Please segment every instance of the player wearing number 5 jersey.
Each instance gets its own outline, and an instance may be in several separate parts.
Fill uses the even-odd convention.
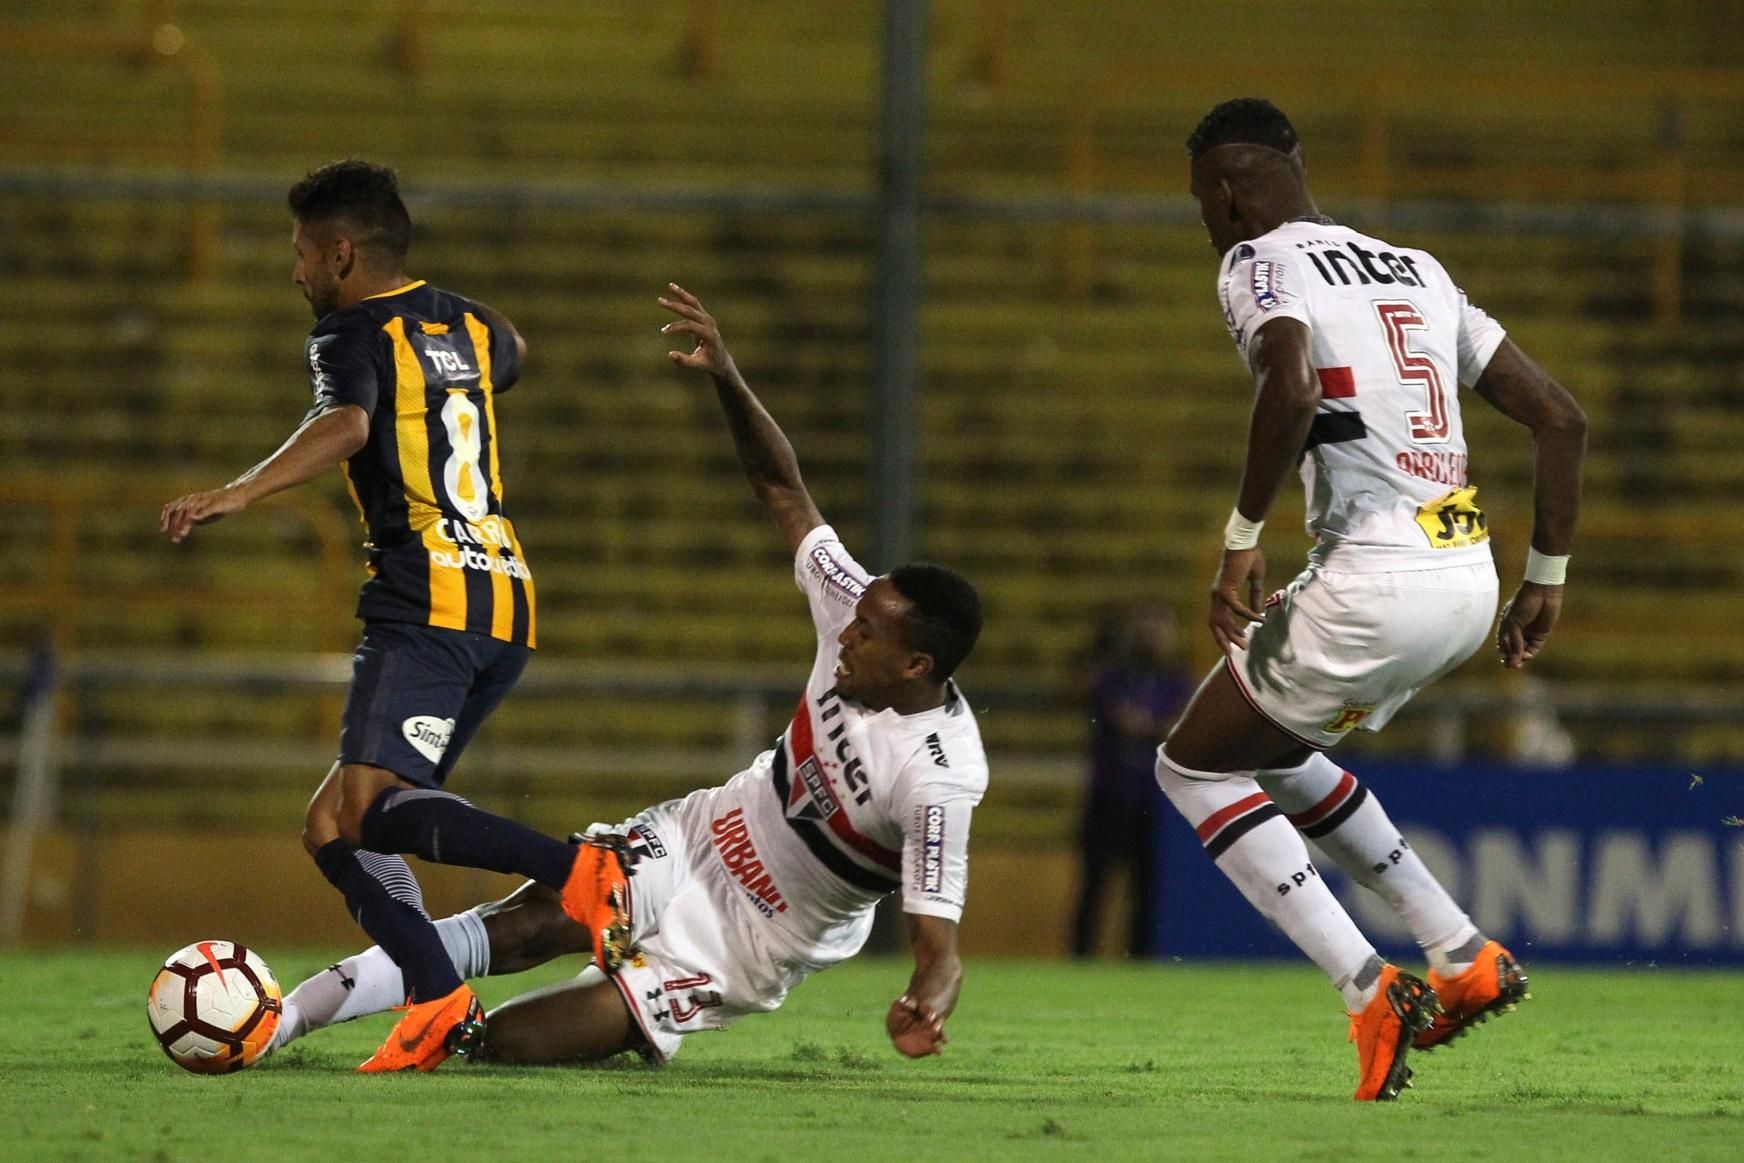
[[[363,1071],[429,1069],[476,1037],[480,1007],[453,967],[424,909],[417,882],[400,854],[524,875],[561,893],[563,911],[588,928],[601,967],[615,967],[626,914],[620,858],[599,844],[571,845],[482,812],[440,789],[465,746],[520,676],[535,642],[533,577],[504,504],[495,398],[517,381],[526,345],[507,319],[485,306],[434,288],[403,273],[412,227],[392,170],[360,161],[343,161],[310,174],[289,192],[296,260],[293,277],[318,319],[303,352],[314,404],[302,424],[276,453],[223,488],[184,496],[164,507],[160,526],[173,540],[341,464],[367,530],[369,561],[357,613],[365,624],[343,718],[338,759],[309,804],[303,839],[321,872],[343,893],[349,911],[403,971],[407,1015]]]
[[[1526,578],[1503,613],[1496,640],[1504,665],[1516,669],[1539,652],[1556,621],[1578,506],[1586,422],[1577,404],[1473,305],[1430,254],[1361,234],[1321,215],[1310,196],[1296,131],[1269,101],[1239,98],[1212,109],[1189,138],[1191,188],[1221,263],[1219,290],[1225,321],[1257,385],[1242,483],[1211,598],[1210,629],[1226,659],[1208,676],[1158,755],[1157,780],[1222,871],[1328,975],[1344,997],[1359,1058],[1358,1100],[1394,1099],[1410,1077],[1407,1050],[1437,1046],[1525,997],[1526,977],[1507,950],[1481,934],[1405,842],[1369,789],[1324,754],[1353,729],[1379,730],[1413,695],[1469,658],[1488,636],[1498,595],[1487,524],[1470,479],[1458,390],[1468,386],[1532,432],[1536,459],[1535,522]],[[1396,909],[1428,957],[1427,982],[1384,962],[1320,879],[1302,837]],[[1263,604],[1265,566],[1258,533],[1287,473],[1298,466],[1307,495],[1308,530],[1315,540],[1306,571]]]

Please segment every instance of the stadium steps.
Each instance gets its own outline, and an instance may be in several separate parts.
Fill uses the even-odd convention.
[[[789,662],[810,652],[776,536],[745,490],[709,391],[664,367],[654,296],[668,277],[688,282],[722,313],[741,364],[790,431],[825,512],[857,536],[867,508],[869,230],[855,219],[530,211],[509,215],[419,208],[418,272],[492,302],[517,320],[533,345],[526,387],[504,398],[499,415],[511,448],[509,501],[541,579],[543,640],[554,655]],[[921,551],[981,578],[993,618],[971,675],[1046,682],[1071,670],[1096,606],[1141,596],[1171,599],[1195,628],[1215,533],[1236,480],[1251,391],[1216,314],[1215,261],[1200,230],[1101,224],[1080,230],[948,219],[927,224]],[[336,153],[387,154],[412,180],[497,177],[654,186],[696,181],[865,190],[872,156],[876,5],[775,2],[726,16],[722,79],[705,87],[678,79],[683,9],[560,0],[430,0],[431,71],[414,81],[392,69],[390,13],[331,0],[182,1],[177,19],[228,68],[227,166],[290,178]],[[226,208],[223,282],[207,292],[184,288],[186,209],[75,199],[61,205],[8,201],[1,222],[0,355],[33,368],[32,383],[0,386],[0,450],[16,465],[137,473],[171,459],[198,478],[224,479],[277,444],[307,398],[296,343],[309,319],[288,280],[287,230],[278,204]],[[1715,340],[1660,336],[1645,315],[1653,247],[1635,240],[1415,235],[1590,408],[1589,514],[1627,522],[1649,481],[1661,506],[1720,505],[1737,490],[1738,398],[1737,253],[1691,254],[1686,294]],[[1193,80],[1164,69],[1089,66],[1152,54],[1153,26],[1138,11],[1020,4],[1012,82],[994,95],[964,84],[975,21],[940,10],[932,66],[930,180],[938,191],[1058,193],[1072,106],[1086,93],[1095,100],[1096,188],[1179,195],[1178,142],[1157,128],[1191,123],[1205,100]],[[1578,568],[1594,589],[1576,597],[1547,666],[1692,684],[1726,666],[1724,653],[1676,635],[1679,613],[1654,599],[1683,575],[1723,588],[1744,568],[1725,547],[1585,536]],[[1649,114],[1603,102],[1560,109],[1549,131],[1523,128],[1516,101],[1477,94],[1459,119],[1406,98],[1390,125],[1398,152],[1430,169],[1483,153],[1522,169],[1554,157],[1574,172],[1644,159],[1616,134]],[[1475,471],[1507,554],[1516,552],[1530,517],[1530,448],[1521,430],[1468,396]],[[1692,64],[1719,50],[1639,13],[1581,11],[1543,61],[1615,69],[1618,26],[1636,32],[1622,58]],[[133,644],[284,644],[309,631],[214,606],[214,613],[97,611],[92,630]],[[98,68],[42,77],[46,113],[113,109],[110,131],[169,135],[134,74]],[[193,583],[231,592],[286,571],[280,528],[239,522],[208,539],[221,555],[175,557]],[[1425,68],[1495,63],[1526,18],[1494,4],[1415,56]],[[1329,191],[1348,191],[1363,132],[1351,105],[1299,116]],[[1065,750],[1080,745],[1076,715],[1060,710],[988,722],[996,745]],[[1307,58],[1346,35],[1340,21],[1281,3],[1266,9],[1268,25]],[[557,739],[620,738],[605,706],[564,718],[541,704],[513,724]],[[112,551],[92,575],[136,587],[162,575],[120,564],[153,548],[106,532]],[[1207,0],[1187,0],[1176,18],[1213,49],[1238,43]],[[1092,274],[1086,300],[1067,302],[1062,254],[1087,238]],[[719,710],[696,709],[657,729],[688,740],[719,737]],[[1364,8],[1380,43],[1415,44],[1409,19]],[[1688,111],[1692,151],[1717,141],[1711,110]],[[213,702],[224,723],[246,717],[254,692]],[[268,43],[283,47],[273,70],[244,67]],[[1275,573],[1304,545],[1294,534],[1277,543]],[[308,728],[276,703],[268,715],[290,733]],[[1302,78],[1279,78],[1281,98],[1307,93]],[[329,620],[346,636],[349,593]],[[39,0],[25,14],[60,15]]]

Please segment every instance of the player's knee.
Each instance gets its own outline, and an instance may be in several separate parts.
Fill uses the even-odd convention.
[[[336,833],[354,847],[364,847],[362,839],[363,820],[370,807],[382,793],[405,782],[387,770],[364,765],[348,765],[340,770],[339,793],[333,812]]]
[[[308,853],[312,856],[322,847],[340,837],[341,833],[331,807],[318,798],[307,808],[302,834],[302,843]]]
[[[1196,829],[1214,820],[1231,818],[1266,802],[1267,798],[1250,771],[1217,772],[1187,768],[1165,750],[1159,758],[1156,770],[1159,786],[1176,810]]]

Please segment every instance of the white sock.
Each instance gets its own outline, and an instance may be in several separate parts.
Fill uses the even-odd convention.
[[[1348,875],[1386,900],[1405,922],[1432,965],[1440,973],[1458,972],[1471,964],[1468,956],[1463,964],[1449,955],[1463,952],[1480,932],[1406,841],[1371,791],[1324,754],[1316,754],[1300,767],[1258,771],[1257,780],[1295,827]]]
[[[1312,864],[1305,843],[1249,773],[1206,773],[1183,768],[1164,752],[1160,752],[1156,775],[1162,790],[1195,830],[1215,864],[1256,908],[1286,934],[1327,975],[1344,998],[1347,1010],[1360,1010],[1374,994],[1376,973],[1364,973],[1377,953],[1327,887]]]
[[[407,997],[400,968],[378,945],[342,961],[300,983],[284,1000],[284,1013],[269,1050],[277,1050],[312,1031],[404,1005]],[[481,916],[471,910],[433,923],[457,972],[464,980],[488,974],[490,954],[488,936]]]

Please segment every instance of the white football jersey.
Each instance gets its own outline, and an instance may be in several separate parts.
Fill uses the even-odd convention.
[[[1312,331],[1312,360],[1323,392],[1300,468],[1307,495],[1307,530],[1317,541],[1309,560],[1335,570],[1357,572],[1431,569],[1489,558],[1487,525],[1471,484],[1457,387],[1474,385],[1505,336],[1503,328],[1467,300],[1438,261],[1422,250],[1394,246],[1341,225],[1296,220],[1228,251],[1221,269],[1219,291],[1227,325],[1245,360],[1254,333],[1273,318],[1296,318]]]
[[[967,888],[967,845],[971,814],[986,790],[988,767],[974,713],[953,682],[943,707],[909,716],[890,710],[872,712],[835,693],[838,635],[855,617],[855,607],[871,579],[826,524],[810,532],[796,555],[796,580],[808,599],[819,642],[813,668],[794,718],[776,746],[723,786],[708,793],[709,841],[746,900],[776,932],[768,935],[786,952],[820,968],[857,953],[869,933],[874,902],[900,889],[903,911],[960,920]]]

